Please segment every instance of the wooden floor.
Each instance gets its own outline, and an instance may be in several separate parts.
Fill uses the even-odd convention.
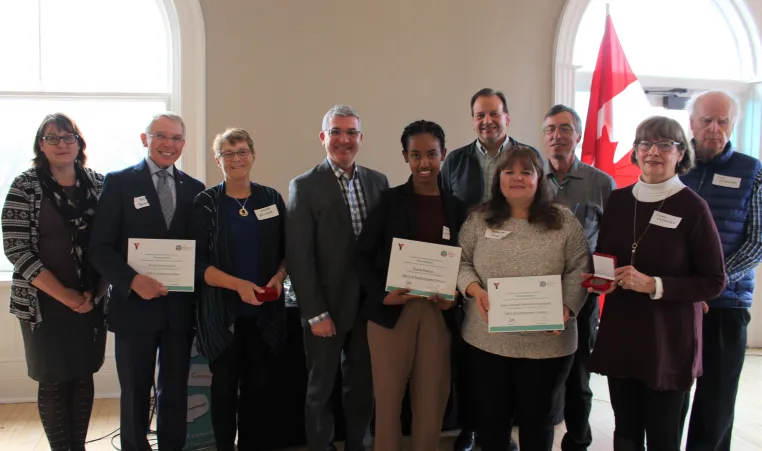
[[[736,409],[736,419],[732,447],[733,451],[762,451],[762,372],[762,350],[751,350],[747,356],[742,376]],[[49,451],[35,403],[25,404],[0,404],[0,451]],[[593,375],[594,404],[590,420],[594,438],[590,451],[598,451],[611,450],[614,422],[605,379],[599,376]],[[111,434],[118,426],[118,399],[102,399],[95,402],[88,437],[88,441]],[[103,440],[89,444],[88,451],[102,451],[113,450],[110,436]],[[451,451],[454,437],[444,435],[439,449]],[[564,432],[563,424],[556,428],[555,450],[560,450],[559,444]],[[120,441],[116,440],[117,448]]]

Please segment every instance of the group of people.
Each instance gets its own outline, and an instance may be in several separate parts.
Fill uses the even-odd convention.
[[[309,451],[335,450],[332,398],[337,376],[341,370],[346,450],[400,450],[402,398],[411,396],[413,450],[436,451],[447,405],[455,397],[461,430],[454,451],[516,449],[510,429],[519,424],[519,443],[524,450],[552,450],[555,424],[566,421],[562,450],[585,450],[592,443],[590,371],[606,375],[615,419],[614,450],[678,450],[688,413],[690,388],[697,382],[688,429],[688,450],[729,450],[736,393],[744,356],[755,266],[762,260],[762,164],[733,149],[730,138],[739,109],[726,93],[711,90],[690,104],[692,141],[674,119],[652,116],[637,127],[631,158],[643,173],[636,184],[618,189],[609,175],[578,160],[574,153],[583,133],[579,116],[568,106],[556,105],[543,118],[545,154],[506,135],[511,119],[504,94],[483,88],[470,99],[475,141],[448,153],[443,128],[425,119],[407,125],[401,135],[401,158],[410,167],[409,181],[391,189],[385,175],[354,162],[363,139],[361,118],[353,108],[337,104],[324,115],[319,136],[327,154],[323,162],[290,182],[288,204],[277,191],[250,180],[256,155],[251,135],[235,127],[216,136],[211,149],[224,181],[211,188],[176,168],[187,136],[182,118],[169,112],[156,115],[140,137],[149,154],[137,165],[103,176],[86,167],[85,139],[74,121],[61,113],[46,116],[36,133],[32,167],[14,179],[2,212],[3,249],[14,267],[10,309],[20,320],[30,378],[39,382],[38,406],[52,451],[83,451],[93,398],[93,375],[103,363],[107,328],[114,332],[117,370],[121,389],[120,422],[123,451],[148,451],[149,405],[158,350],[159,375],[156,384],[159,449],[181,451],[185,442],[189,361],[193,337],[212,371],[211,415],[217,449],[260,450],[258,392],[268,385],[267,368],[286,342],[283,281],[290,276],[301,314],[308,377],[304,421]],[[551,332],[488,333],[488,279],[561,274],[564,329]],[[455,296],[419,296],[405,289],[385,291],[393,238],[458,246],[462,252]],[[170,292],[162,283],[129,267],[127,260],[129,238],[196,240],[195,293]],[[592,253],[616,258],[615,278],[608,289],[583,288],[582,282],[593,276]],[[276,290],[278,301],[264,301],[268,291]],[[607,295],[601,316],[598,295]]]

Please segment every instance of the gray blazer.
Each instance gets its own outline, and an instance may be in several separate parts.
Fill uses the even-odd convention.
[[[337,334],[351,330],[358,313],[360,298],[360,285],[353,266],[356,240],[352,226],[349,210],[344,200],[339,183],[329,163],[325,161],[290,182],[286,227],[286,258],[287,266],[300,310],[303,323],[327,311],[335,324]],[[382,190],[390,188],[386,176],[376,171],[356,165],[356,170],[361,182],[368,212],[375,206]]]

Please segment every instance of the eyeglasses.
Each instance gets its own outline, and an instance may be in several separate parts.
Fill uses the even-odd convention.
[[[217,155],[225,160],[231,160],[237,155],[241,159],[245,158],[252,154],[252,150],[247,148],[245,149],[241,149],[235,152],[229,151],[223,152]]]
[[[344,130],[333,128],[325,131],[329,136],[334,137],[340,137],[345,134],[349,139],[355,139],[361,135],[361,131],[354,129]]]
[[[668,152],[672,150],[674,145],[679,145],[681,142],[671,141],[664,141],[652,142],[644,140],[634,142],[635,146],[638,151],[644,152],[648,152],[655,145],[658,151],[663,152]]]
[[[150,137],[155,141],[164,142],[171,140],[174,145],[179,145],[187,141],[181,136],[168,137],[162,134],[158,133],[159,134],[146,134]]]
[[[62,141],[66,144],[73,144],[78,141],[79,136],[74,134],[67,134],[62,136],[50,135],[43,136],[41,139],[51,145],[57,145]]]
[[[560,131],[561,134],[567,135],[572,133],[575,131],[574,127],[568,124],[563,124],[558,126],[552,125],[545,126],[542,131],[547,135],[551,135],[555,134],[556,130]]]

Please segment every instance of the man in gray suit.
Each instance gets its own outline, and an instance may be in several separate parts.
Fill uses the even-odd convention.
[[[356,111],[349,106],[335,105],[323,117],[320,138],[328,157],[319,165],[291,181],[286,226],[287,259],[290,275],[304,323],[304,344],[309,375],[305,411],[305,425],[309,451],[336,450],[332,442],[334,434],[334,419],[331,407],[331,398],[339,366],[343,375],[343,404],[347,421],[345,451],[370,450],[369,426],[373,410],[371,366],[367,338],[367,320],[358,316],[364,298],[353,265],[356,239],[368,214],[379,198],[381,191],[389,187],[387,178],[379,172],[357,165],[355,159],[362,140],[361,121]]]

